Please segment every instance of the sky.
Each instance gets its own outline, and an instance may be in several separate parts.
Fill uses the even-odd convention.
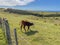
[[[13,8],[17,9],[26,10],[39,11],[60,11],[60,0],[0,0],[0,8]]]

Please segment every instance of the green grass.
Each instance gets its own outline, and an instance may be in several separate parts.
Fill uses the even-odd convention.
[[[7,45],[6,41],[6,37],[5,39],[2,29],[0,29],[0,45]]]
[[[60,45],[60,17],[49,17],[49,18],[48,17],[42,18],[41,17],[36,17],[31,15],[21,15],[21,14],[13,14],[13,13],[7,13],[7,12],[5,13],[5,12],[0,12],[0,17],[2,17],[2,18],[4,17],[8,19],[10,26],[11,38],[12,38],[13,45],[15,45],[15,39],[14,39],[14,28],[16,28],[17,29],[17,34],[18,34],[18,43],[19,43],[19,45],[22,45],[23,44],[23,45]],[[23,31],[24,33],[23,33],[20,31],[20,26],[19,23],[21,20],[27,20],[34,23],[34,26],[31,27],[31,31],[27,31],[27,33],[24,32],[24,30]],[[3,40],[0,40],[0,45],[5,45],[7,43],[4,41]],[[56,18],[58,18],[57,20]],[[0,31],[1,32],[2,30]],[[5,40],[5,37],[4,40]],[[2,35],[2,34],[1,34]],[[3,36],[2,37],[3,37]],[[23,37],[23,38],[22,37]]]

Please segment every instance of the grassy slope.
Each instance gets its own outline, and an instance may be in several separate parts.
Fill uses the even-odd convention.
[[[7,45],[6,42],[6,40],[3,33],[2,29],[0,29],[0,45]]]
[[[29,45],[30,44],[31,45],[60,45],[60,24],[59,26],[60,22],[60,20],[59,22],[60,18],[59,17],[57,21],[56,18],[51,18],[53,17],[49,18],[42,18],[36,17],[31,15],[31,16],[24,15],[20,15],[11,13],[0,12],[0,17],[3,17],[1,18],[6,17],[8,20],[10,25],[11,33],[12,38],[11,36],[13,44],[14,45],[15,44],[14,35],[14,31],[13,33],[14,30],[12,29],[16,28],[17,29],[18,39],[19,45],[21,45],[23,42],[23,45]],[[29,20],[29,21],[34,23],[34,26],[31,27],[31,30],[33,31],[25,33],[22,33],[20,30],[19,22],[22,20]],[[21,39],[21,35],[22,36],[26,39],[29,44],[28,44],[26,44],[25,40]],[[3,44],[3,42],[0,43]],[[56,24],[58,25],[55,25]],[[23,31],[24,31],[24,30],[23,29]],[[0,32],[1,32],[1,31],[0,30]]]

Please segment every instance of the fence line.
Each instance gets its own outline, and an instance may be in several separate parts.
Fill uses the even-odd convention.
[[[18,45],[17,34],[16,29],[15,27],[14,32],[16,44],[17,45]]]
[[[21,45],[25,45],[27,42],[27,45],[31,45],[31,43],[26,40],[23,36],[19,35],[19,38],[17,37],[18,36],[17,33],[16,28],[14,28],[14,33],[15,37],[16,45],[18,45],[18,40],[19,39],[21,40],[24,41],[25,44],[22,44],[23,42],[21,44]],[[17,39],[17,38],[18,38],[18,39]]]
[[[12,45],[11,35],[10,35],[10,27],[9,27],[9,24],[7,19],[5,19],[2,21],[2,28],[5,36],[7,40],[6,40],[8,44],[8,45]],[[25,39],[23,36],[20,35],[19,37],[20,37],[20,40],[23,40],[25,44],[31,45],[32,44]],[[16,45],[18,45],[18,37],[17,37],[17,31],[16,31],[16,28],[14,29],[14,36],[15,36]],[[21,45],[23,45],[22,43]],[[23,43],[23,42],[22,42]],[[26,43],[25,42],[26,42]]]
[[[12,45],[11,37],[10,33],[10,29],[9,25],[8,20],[4,19],[3,22],[3,26],[5,27],[2,27],[6,37],[8,45]]]

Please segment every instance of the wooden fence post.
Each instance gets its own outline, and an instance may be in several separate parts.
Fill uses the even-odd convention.
[[[6,32],[6,36],[8,44],[8,45],[12,45],[11,37],[10,33],[10,29],[9,25],[8,20],[4,20]]]
[[[18,45],[17,34],[16,29],[15,27],[14,32],[16,44],[17,45]]]

